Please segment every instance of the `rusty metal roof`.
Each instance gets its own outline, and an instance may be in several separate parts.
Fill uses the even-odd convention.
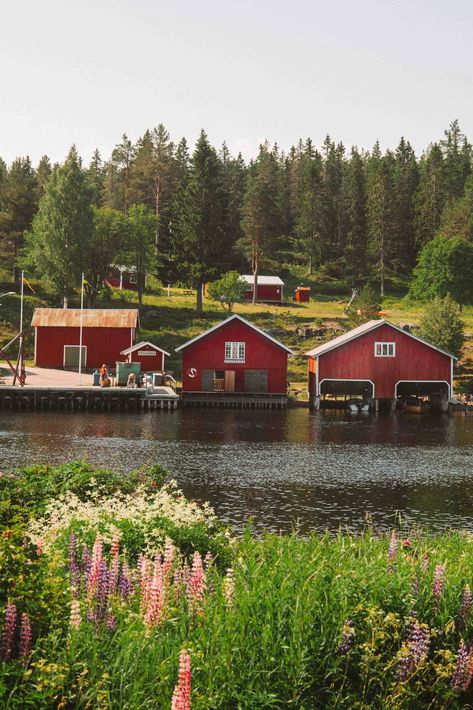
[[[121,328],[134,328],[138,327],[138,310],[128,309],[84,309],[82,323],[84,327]],[[80,327],[80,309],[38,308],[34,311],[32,322],[32,327]]]

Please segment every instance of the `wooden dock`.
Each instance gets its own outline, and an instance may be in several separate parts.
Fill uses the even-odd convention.
[[[277,394],[264,394],[260,393],[256,394],[219,392],[181,392],[181,401],[183,406],[188,407],[224,408],[243,409],[283,409],[287,404],[287,395]]]
[[[0,386],[0,410],[46,410],[69,411],[133,411],[137,412],[157,410],[175,410],[180,397],[169,387],[160,387],[151,392],[145,388],[137,388],[115,387],[111,388],[91,387],[26,387]]]

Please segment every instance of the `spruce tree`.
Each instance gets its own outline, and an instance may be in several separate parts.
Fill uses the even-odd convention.
[[[367,242],[367,205],[364,164],[362,157],[356,148],[352,148],[350,159],[344,164],[342,193],[343,197],[343,212],[346,238],[345,239],[344,259],[346,271],[352,286],[358,284],[366,274]]]
[[[386,277],[393,272],[393,261],[396,254],[394,223],[394,212],[395,208],[393,179],[394,165],[394,158],[389,150],[383,157],[377,143],[367,163],[367,214],[368,236],[368,249],[375,273],[380,285],[380,296],[385,296]]]
[[[415,220],[416,242],[418,249],[422,248],[438,231],[446,199],[445,167],[442,151],[438,144],[432,144],[422,158],[419,165],[420,178],[418,187],[415,197]]]
[[[4,179],[2,189],[2,209],[0,215],[0,234],[8,249],[16,260],[18,254],[23,245],[25,231],[31,228],[32,220],[37,209],[37,185],[36,174],[28,157],[16,159],[11,165]]]

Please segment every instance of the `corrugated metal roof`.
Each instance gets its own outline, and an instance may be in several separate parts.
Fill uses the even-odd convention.
[[[206,331],[186,342],[179,347],[175,348],[175,352],[182,350],[192,344],[203,338],[228,323],[234,320],[238,320],[288,352],[289,354],[293,355],[294,353],[292,350],[274,338],[264,331],[237,314],[234,314]]]
[[[120,352],[123,355],[127,355],[137,350],[139,350],[147,346],[151,348],[161,352],[170,357],[170,353],[169,353],[158,346],[154,344],[147,341],[143,341],[126,349]]]
[[[383,325],[387,325],[409,337],[455,360],[459,359],[449,353],[420,338],[385,320],[380,320],[371,320],[339,336],[326,343],[321,345],[306,353],[308,357],[317,357],[337,348],[354,339]]]
[[[284,282],[279,278],[281,277],[273,276],[258,275],[257,280],[258,285],[274,285],[283,286]],[[254,285],[254,275],[241,275],[240,279],[251,285]]]
[[[138,325],[138,311],[131,309],[83,309],[83,313],[82,324],[84,328],[89,327],[116,328],[136,328]],[[34,312],[32,322],[32,327],[80,327],[80,319],[81,309],[36,308]]]

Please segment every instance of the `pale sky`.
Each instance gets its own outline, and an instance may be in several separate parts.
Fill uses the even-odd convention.
[[[473,2],[469,0],[252,0],[42,0],[0,0],[0,156],[9,163],[17,156],[29,154],[35,165],[44,152],[54,161],[62,161],[73,142],[87,164],[96,146],[107,159],[124,132],[133,142],[147,129],[163,122],[176,142],[184,134],[192,144],[203,126],[216,147],[226,140],[231,150],[252,158],[265,138],[287,149],[299,139],[310,136],[318,146],[327,133],[347,146],[370,148],[378,137],[383,148],[395,147],[403,134],[419,153],[432,141],[440,139],[449,123],[457,117],[464,132],[473,142]]]

